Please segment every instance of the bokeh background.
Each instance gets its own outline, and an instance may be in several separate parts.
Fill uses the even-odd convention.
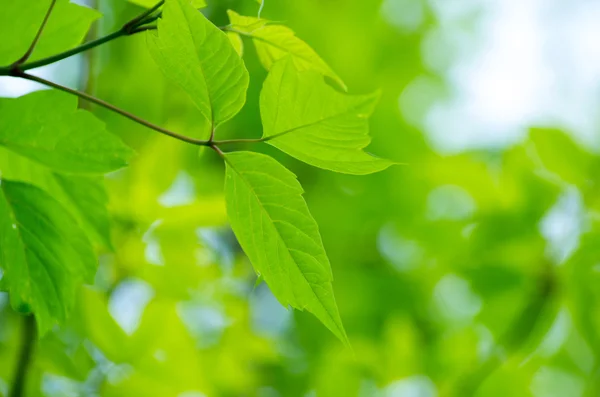
[[[365,178],[335,174],[302,164],[265,145],[233,147],[270,153],[297,174],[305,187],[308,205],[318,222],[332,264],[337,302],[354,351],[349,351],[309,314],[284,309],[257,278],[227,225],[223,196],[223,166],[218,156],[159,135],[128,120],[82,102],[139,153],[129,168],[108,176],[114,251],[102,251],[96,285],[82,288],[70,322],[38,343],[29,389],[41,396],[227,396],[348,396],[373,397],[498,396],[571,397],[600,395],[600,112],[600,3],[590,0],[266,0],[261,16],[290,26],[324,58],[356,94],[382,89],[382,100],[371,121],[372,152],[405,164]],[[197,111],[182,92],[165,80],[148,55],[143,34],[120,39],[100,48],[35,71],[42,76],[91,93],[148,120],[197,138],[201,127]],[[252,78],[245,109],[217,132],[220,138],[261,137],[258,95],[266,74],[248,41],[244,57]],[[9,388],[19,346],[21,319],[10,310],[6,295],[0,295],[0,395]],[[90,33],[90,39],[113,31],[143,9],[122,0],[86,2],[104,14]],[[259,9],[255,0],[211,0],[204,13],[219,26],[227,24],[226,9],[255,17]],[[44,87],[10,78],[0,78],[0,96],[18,96]]]

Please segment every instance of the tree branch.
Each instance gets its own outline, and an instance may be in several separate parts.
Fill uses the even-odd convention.
[[[75,90],[48,80],[20,71],[15,71],[13,76],[40,83],[50,87],[55,88],[96,104],[121,115],[133,121],[170,137],[198,146],[212,146],[212,143],[208,141],[196,139],[179,134],[156,125],[138,117],[107,102],[83,92]]]
[[[27,375],[32,360],[36,334],[36,325],[34,315],[29,315],[24,318],[22,329],[22,337],[21,348],[18,359],[16,371],[12,387],[9,396],[12,397],[23,397],[25,392]]]
[[[50,5],[42,22],[38,30],[34,39],[25,53],[25,54],[11,65],[12,68],[17,68],[21,65],[27,61],[33,52],[38,42],[45,27],[55,5],[56,0],[51,0]]]
[[[36,61],[25,63],[31,54],[30,50],[18,61],[12,65],[5,67],[0,67],[0,76],[5,75],[10,75],[14,69],[24,71],[48,65],[69,57],[96,47],[123,36],[130,36],[148,30],[156,28],[152,26],[146,27],[142,26],[155,20],[159,16],[149,16],[155,11],[163,5],[164,1],[160,1],[155,6],[150,9],[145,11],[141,14],[125,24],[121,29],[105,36],[60,53]],[[38,33],[38,36],[32,45],[34,46],[45,24],[46,18]]]

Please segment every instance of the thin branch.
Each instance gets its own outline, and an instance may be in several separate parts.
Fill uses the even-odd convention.
[[[165,1],[160,1],[157,5],[141,14],[139,16],[128,22],[120,29],[103,37],[97,39],[60,53],[36,61],[25,63],[25,61],[5,67],[0,67],[0,76],[5,75],[11,75],[13,70],[16,69],[23,71],[33,69],[51,64],[85,51],[89,50],[118,38],[135,34],[148,30],[157,29],[153,26],[142,26],[157,19],[158,15],[148,18],[148,16],[162,5]]]
[[[27,61],[33,52],[38,42],[45,27],[55,5],[56,0],[51,0],[51,3],[39,28],[34,39],[27,50],[23,56],[13,63],[12,67],[16,68],[18,67]]]
[[[35,342],[36,326],[34,315],[28,315],[24,320],[22,328],[22,337],[21,348],[19,353],[15,376],[9,397],[21,397],[25,396],[25,392],[27,376],[32,359]]]
[[[37,76],[18,71],[13,76],[40,83],[50,87],[55,88],[96,104],[121,115],[133,121],[156,131],[163,134],[184,142],[199,146],[212,146],[211,142],[203,140],[200,140],[185,136],[163,128],[138,117],[107,102],[83,92],[75,90]]]
[[[120,30],[108,35],[86,43],[66,51],[35,61],[24,64],[18,68],[23,71],[24,71],[48,65],[96,47],[120,37],[127,35],[126,31]],[[130,32],[132,34],[138,32]],[[0,68],[0,70],[0,76],[2,73]]]
[[[274,137],[264,137],[266,138],[254,139],[235,139],[225,140],[215,141],[213,142],[215,146],[218,146],[234,144],[258,143],[265,142],[273,138]]]

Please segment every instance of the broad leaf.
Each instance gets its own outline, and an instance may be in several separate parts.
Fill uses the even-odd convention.
[[[277,61],[288,56],[292,57],[294,63],[299,70],[314,70],[333,79],[346,91],[346,86],[336,73],[329,67],[309,45],[297,37],[291,29],[283,25],[270,23],[269,21],[258,18],[242,16],[231,10],[227,10],[231,24],[228,28],[229,30],[252,38],[254,43],[260,60],[266,69],[270,70]]]
[[[64,193],[65,198],[64,201],[72,203],[69,208],[77,221],[93,240],[97,241],[107,248],[112,248],[110,236],[110,219],[107,208],[108,200],[108,195],[105,188],[103,178],[99,177],[78,176],[53,173],[53,176]]]
[[[84,176],[64,174],[55,172],[46,167],[10,151],[0,147],[0,171],[2,176],[8,179],[33,184],[48,193],[72,214],[91,239],[107,248],[111,248],[110,231],[110,221],[107,208],[108,196],[104,184],[103,178],[99,176]]]
[[[104,124],[89,112],[77,109],[77,98],[55,90],[37,91],[16,99],[0,98],[0,144],[17,153],[58,171],[79,174],[100,174],[116,170],[127,165],[127,160],[133,152],[118,137],[106,131]]]
[[[227,165],[225,189],[227,209],[232,229],[256,270],[263,278],[279,301],[285,306],[290,305],[301,310],[307,310],[313,314],[335,334],[343,342],[348,343],[333,295],[331,267],[322,243],[317,224],[312,217],[302,196],[303,190],[295,175],[269,156],[250,152],[236,152],[225,155]]]
[[[84,233],[66,210],[44,191],[31,185],[2,179],[0,186],[0,266],[4,271],[2,286],[9,291],[12,305],[17,311],[35,313],[40,334],[44,333],[52,327],[55,322],[63,322],[73,305],[76,289],[82,282],[92,282],[96,267],[96,259],[92,249]]]
[[[36,35],[50,5],[50,0],[34,0],[32,1],[3,1],[0,12],[0,37],[8,38],[0,41],[0,65],[7,65],[13,63],[25,53]],[[65,0],[58,0],[30,60],[34,60],[50,56],[76,46],[84,39],[92,22],[98,18],[101,14],[90,8],[77,5]]]
[[[202,114],[213,128],[233,117],[243,107],[249,80],[248,73],[243,62],[226,35],[189,4],[188,0],[167,0],[163,10],[163,16],[158,25],[158,32],[149,32],[148,43],[152,56],[165,75],[187,92]]]
[[[340,93],[327,85],[319,74],[313,71],[299,72],[289,57],[275,64],[267,78],[261,94],[260,103],[264,131],[263,138],[269,138],[268,143],[290,155],[309,164],[332,171],[351,174],[367,174],[383,170],[390,166],[393,162],[375,157],[363,151],[370,141],[368,134],[368,120],[378,100],[378,94],[353,96]]]

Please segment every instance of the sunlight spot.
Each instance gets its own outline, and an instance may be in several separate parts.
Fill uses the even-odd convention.
[[[579,245],[581,234],[587,230],[586,211],[582,196],[577,188],[570,187],[560,195],[557,201],[540,222],[539,228],[541,233],[547,241],[547,254],[554,262],[560,264],[569,258]]]
[[[380,10],[382,16],[388,23],[402,31],[410,32],[414,32],[423,24],[425,13],[424,6],[421,0],[384,0]]]
[[[384,391],[383,397],[433,397],[437,396],[436,388],[433,382],[428,377],[421,375],[416,375],[400,380],[396,381],[387,386]]]
[[[434,301],[439,311],[447,320],[466,321],[470,321],[474,316],[478,314],[482,306],[482,300],[472,290],[469,283],[462,278],[453,274],[450,274],[443,277],[437,284],[434,289]]]
[[[204,348],[218,344],[224,331],[232,322],[225,314],[222,308],[214,304],[206,304],[187,301],[189,302],[181,302],[177,304],[177,312],[192,335],[194,335],[199,347]]]
[[[110,314],[126,333],[132,335],[138,327],[145,308],[154,296],[154,292],[151,286],[147,283],[140,280],[130,279],[119,283],[111,295],[108,306]]]
[[[427,200],[427,213],[428,219],[435,221],[440,220],[451,220],[455,221],[468,219],[472,216],[476,209],[476,204],[472,197],[463,189],[457,186],[449,185],[444,185],[436,188],[429,193]]]
[[[184,171],[180,171],[171,185],[166,192],[161,195],[158,200],[161,205],[168,208],[190,204],[195,200],[195,189],[194,182],[190,175]]]

